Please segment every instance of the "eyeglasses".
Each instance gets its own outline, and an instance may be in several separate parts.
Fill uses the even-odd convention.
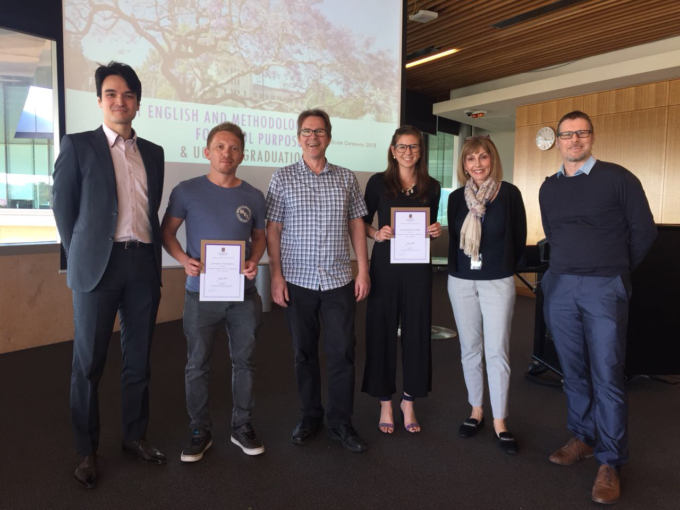
[[[420,151],[420,145],[418,144],[413,144],[409,145],[403,144],[398,144],[393,146],[397,153],[404,153],[408,149],[410,149],[412,153],[416,153]]]
[[[470,136],[466,138],[465,137],[465,142],[473,140],[490,140],[490,135],[477,135],[473,136]]]
[[[587,138],[592,135],[592,130],[579,130],[577,131],[571,131],[559,132],[557,135],[560,139],[567,140],[571,139],[575,133],[578,138]]]
[[[308,137],[314,134],[318,137],[321,138],[325,137],[327,135],[327,131],[324,129],[301,129],[300,134],[304,137]]]

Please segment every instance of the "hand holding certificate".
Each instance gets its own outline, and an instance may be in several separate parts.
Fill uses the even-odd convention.
[[[245,241],[238,241],[201,240],[201,260],[203,267],[200,277],[200,301],[244,301],[244,276],[242,272],[245,266]]]
[[[394,236],[390,242],[390,262],[394,264],[430,264],[430,239],[427,230],[429,223],[430,208],[409,208],[391,207],[392,227],[394,231]]]

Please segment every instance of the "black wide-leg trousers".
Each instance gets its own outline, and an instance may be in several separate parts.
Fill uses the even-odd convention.
[[[396,385],[398,328],[401,322],[401,336],[403,379],[403,391],[414,397],[426,397],[431,389],[432,370],[431,349],[432,272],[430,264],[389,264],[389,257],[377,257],[374,249],[370,270],[371,290],[368,299],[366,321],[366,362],[362,387],[362,391],[376,398],[387,398],[396,392]]]

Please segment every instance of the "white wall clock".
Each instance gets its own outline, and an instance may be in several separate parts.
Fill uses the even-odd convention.
[[[537,133],[535,142],[537,147],[541,150],[548,150],[554,145],[555,141],[555,134],[554,130],[550,127],[543,127]]]

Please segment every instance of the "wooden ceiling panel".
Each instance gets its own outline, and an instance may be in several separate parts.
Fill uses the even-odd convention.
[[[680,35],[680,3],[676,0],[585,0],[570,6],[506,28],[498,29],[490,25],[539,8],[553,4],[556,0],[433,0],[425,1],[407,0],[407,16],[422,9],[438,12],[440,17],[426,24],[408,21],[407,26],[407,55],[432,46],[444,50],[454,48],[461,50],[451,56],[406,70],[406,87],[439,100],[448,100],[450,90],[556,65],[645,43]]]

